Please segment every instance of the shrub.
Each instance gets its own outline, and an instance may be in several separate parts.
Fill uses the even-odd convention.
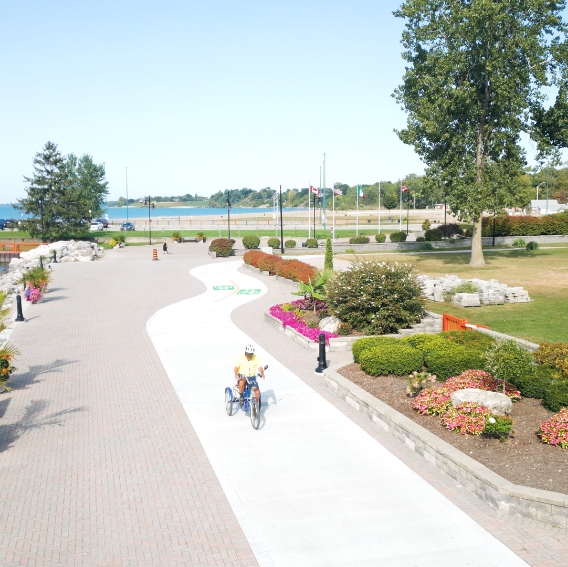
[[[506,416],[501,416],[493,415],[489,417],[488,416],[483,434],[484,436],[492,438],[498,438],[502,443],[509,437],[512,427],[513,422],[511,418]]]
[[[197,232],[195,236],[196,240],[205,242],[206,241],[206,237],[203,232]],[[180,242],[181,240],[181,236],[179,240]]]
[[[416,242],[425,242],[425,237],[421,236],[417,237],[416,238]]]
[[[484,351],[490,347],[496,342],[494,338],[489,335],[473,330],[454,330],[442,332],[437,335],[458,344],[473,349]]]
[[[426,231],[430,229],[431,225],[431,223],[428,218],[422,224],[421,226],[422,230]]]
[[[532,251],[533,250],[537,250],[539,246],[537,242],[533,241],[530,241],[526,246],[526,250]]]
[[[457,376],[451,377],[445,382],[445,386],[449,388],[454,392],[461,389],[472,388],[488,391],[495,391],[499,388],[503,389],[500,383],[490,374],[481,370],[466,370]],[[521,394],[513,384],[505,383],[505,393],[512,401],[516,401],[521,398]]]
[[[375,241],[378,243],[384,243],[386,240],[386,234],[382,233],[375,235]]]
[[[339,326],[337,332],[339,336],[348,336],[352,333],[352,328],[350,324],[342,322]]]
[[[425,240],[430,242],[433,241],[441,241],[443,237],[442,231],[437,228],[436,229],[432,229],[425,231]]]
[[[525,397],[540,399],[544,398],[549,388],[554,381],[554,372],[552,368],[546,365],[536,365],[532,367],[532,372],[519,378],[516,385],[519,389],[521,394]]]
[[[539,432],[538,433],[543,443],[559,446],[564,449],[568,448],[568,411],[566,408],[562,408],[555,416],[541,423]]]
[[[366,244],[370,241],[369,237],[365,236],[354,236],[349,239],[349,244]]]
[[[179,232],[175,231],[172,234],[172,240],[175,242],[181,242],[181,235]]]
[[[217,257],[227,257],[233,254],[233,244],[231,240],[226,238],[218,238],[213,240],[212,240],[209,247],[209,251],[215,252]]]
[[[268,239],[267,245],[272,248],[280,248],[280,239],[275,237],[273,237]]]
[[[489,348],[486,354],[486,369],[499,381],[505,381],[517,385],[520,379],[524,377],[529,376],[533,373],[532,356],[513,340],[507,340],[495,344]]]
[[[306,247],[309,248],[317,248],[318,246],[318,240],[315,238],[308,238],[306,241]]]
[[[117,241],[113,238],[110,238],[109,242],[109,246],[112,248],[113,248],[117,245]]]
[[[479,435],[484,431],[488,419],[492,413],[485,407],[473,402],[465,402],[455,407],[450,407],[446,413],[442,416],[442,424],[450,430],[454,431],[463,435],[468,434]]]
[[[254,267],[258,267],[258,260],[266,253],[264,253],[260,251],[249,251],[244,254],[243,259],[245,263]]]
[[[557,413],[562,408],[568,407],[568,381],[564,380],[552,382],[545,391],[542,402],[546,408]]]
[[[389,236],[391,242],[405,242],[407,238],[407,235],[405,231],[393,231]]]
[[[412,405],[413,409],[414,409],[423,415],[442,415],[446,413],[451,405],[451,395],[452,391],[446,386],[441,386],[440,388],[434,389],[424,389],[415,399]]]
[[[404,343],[408,344],[413,347],[425,353],[438,349],[443,348],[447,343],[446,339],[437,334],[422,333],[418,334],[412,335],[399,339]]]
[[[274,256],[270,254],[264,254],[258,261],[258,268],[262,271],[268,271],[270,275],[274,275],[277,269],[277,265],[282,262],[281,258],[277,256]]]
[[[452,344],[448,342],[448,345],[429,352],[424,356],[425,364],[429,372],[436,374],[439,380],[447,380],[449,377],[458,375],[466,370],[473,369],[483,369],[485,365],[485,361],[483,355],[476,351],[471,351],[462,346]]]
[[[399,376],[407,375],[414,371],[421,370],[423,365],[423,356],[421,352],[409,346],[401,345],[387,345],[363,351],[360,356],[360,361],[361,369],[372,376],[376,376],[393,374]]]
[[[425,251],[429,251],[433,250],[433,245],[430,243],[432,242],[424,242],[420,248],[420,250]]]
[[[440,225],[437,230],[439,230],[444,238],[449,238],[458,235],[463,235],[464,233],[463,229],[456,223],[450,223],[448,224]]]
[[[50,280],[50,272],[45,268],[38,266],[36,266],[26,271],[24,275],[26,281],[30,286],[38,288],[39,290],[43,290],[46,287]]]
[[[330,312],[341,320],[368,334],[384,334],[395,333],[401,328],[406,328],[420,321],[424,313],[424,302],[421,291],[421,286],[415,276],[414,269],[407,265],[392,264],[370,260],[358,260],[353,263],[349,269],[338,273],[327,284],[328,305]]]
[[[475,293],[479,291],[478,285],[473,282],[468,282],[466,281],[449,290],[443,292],[444,301],[450,302],[456,293]]]
[[[126,240],[126,237],[124,233],[117,235],[114,237],[117,243],[121,244],[119,243],[125,244]]]
[[[354,362],[359,363],[361,353],[368,349],[389,345],[397,345],[402,343],[401,339],[390,337],[369,337],[356,340],[352,345],[352,351]]]
[[[420,372],[415,371],[407,377],[408,385],[406,389],[406,394],[411,397],[414,397],[427,387],[429,385],[436,381],[436,376],[424,371]]]
[[[526,236],[568,234],[568,212],[562,212],[552,215],[547,215],[542,217],[522,216],[509,217],[509,216],[496,217],[495,222],[495,232],[496,236]],[[491,236],[492,232],[492,217],[485,217],[482,221],[482,232],[483,236]]]
[[[533,354],[536,361],[540,364],[550,365],[558,371],[564,377],[568,378],[568,342],[564,342],[552,344],[544,341]]]
[[[326,238],[326,248],[324,262],[324,270],[329,270],[327,271],[333,272],[333,250],[331,238]]]
[[[513,247],[520,248],[524,248],[526,245],[525,239],[519,238],[513,241]]]
[[[247,249],[256,249],[259,247],[260,241],[259,237],[255,235],[247,235],[242,238],[242,240],[243,246]]]
[[[297,244],[295,240],[293,240],[289,239],[291,240],[286,240],[284,244],[285,248],[291,248],[289,249],[295,248]]]

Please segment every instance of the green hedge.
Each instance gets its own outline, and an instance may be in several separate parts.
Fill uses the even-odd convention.
[[[407,238],[407,235],[405,231],[393,231],[389,236],[391,242],[405,242]]]
[[[285,248],[295,248],[297,243],[296,242],[295,240],[286,240],[284,244],[285,246]]]
[[[426,231],[424,236],[426,241],[441,241],[443,238],[443,234],[441,230],[437,229],[431,229]]]
[[[547,387],[542,398],[542,402],[545,407],[553,412],[557,412],[564,407],[568,408],[568,381],[563,380],[561,381],[554,382]]]
[[[366,244],[370,242],[370,241],[369,237],[365,236],[354,236],[349,239],[349,244]]]
[[[306,247],[309,248],[317,248],[318,246],[318,240],[314,238],[308,238],[306,241]]]
[[[352,350],[354,362],[359,363],[360,355],[363,351],[380,346],[389,345],[397,345],[402,344],[402,339],[391,337],[370,337],[366,338],[362,338],[355,341],[352,346]]]
[[[384,243],[386,240],[386,234],[382,233],[375,235],[375,239],[377,243]]]
[[[422,352],[425,353],[435,350],[442,350],[449,345],[450,349],[452,345],[448,342],[446,338],[442,337],[438,334],[417,334],[415,335],[411,335],[400,340],[414,348],[416,348]]]
[[[260,241],[259,237],[258,237],[254,235],[247,235],[242,238],[242,240],[243,246],[247,249],[256,249],[259,247]]]
[[[560,212],[555,214],[547,215],[541,217],[525,216],[516,216],[512,217],[506,216],[495,218],[495,236],[526,236],[549,235],[561,235],[568,234],[568,212]],[[484,217],[482,223],[482,236],[492,236],[492,226],[493,217]]]
[[[522,396],[530,398],[544,399],[548,390],[553,382],[553,374],[551,369],[544,365],[536,365],[531,373],[526,374],[521,377],[517,378],[515,385],[519,390]]]
[[[361,369],[372,376],[376,376],[393,374],[399,376],[404,376],[416,371],[422,370],[423,366],[423,356],[421,352],[409,346],[401,344],[399,345],[386,345],[369,349],[362,352],[360,356],[360,361]]]
[[[269,238],[267,242],[267,245],[272,248],[280,248],[280,239],[275,237],[271,237],[273,238]]]
[[[428,372],[437,376],[438,380],[444,381],[453,376],[456,376],[469,369],[474,369],[485,370],[485,361],[483,355],[479,352],[475,350],[469,350],[465,347],[457,345],[452,345],[448,340],[448,345],[429,352],[425,354],[424,359]]]

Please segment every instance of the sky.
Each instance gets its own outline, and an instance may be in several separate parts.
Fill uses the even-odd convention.
[[[165,0],[158,2],[116,0],[91,2],[37,1],[3,2],[0,23],[0,202],[9,203],[25,195],[24,175],[31,176],[33,156],[49,141],[56,143],[63,154],[91,155],[96,162],[105,164],[111,200],[126,195],[126,171],[128,179],[128,196],[197,194],[206,196],[228,188],[297,188],[320,184],[320,168],[326,153],[326,187],[336,182],[355,184],[397,179],[424,169],[418,156],[399,140],[393,129],[405,127],[406,115],[391,96],[404,74],[400,40],[403,22],[391,15],[401,2],[389,0],[314,1],[213,0],[208,2]]]

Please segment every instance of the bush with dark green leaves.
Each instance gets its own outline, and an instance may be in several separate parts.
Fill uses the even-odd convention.
[[[372,348],[381,347],[387,345],[400,345],[404,344],[401,339],[393,337],[365,337],[355,341],[352,346],[352,350],[354,362],[359,362],[360,354],[364,351]]]
[[[247,235],[242,238],[242,240],[243,246],[247,249],[256,249],[258,248],[260,244],[260,240],[258,236],[254,235]]]
[[[481,351],[485,351],[493,345],[495,344],[496,340],[491,336],[481,332],[473,330],[454,330],[441,332],[438,336],[451,341],[457,344]]]
[[[486,355],[486,365],[485,369],[493,375],[493,377],[500,381],[506,381],[518,387],[518,382],[524,377],[531,375],[533,372],[533,356],[512,340],[508,340],[496,343],[487,350]]]
[[[367,334],[380,335],[395,333],[402,328],[407,328],[420,321],[425,312],[420,283],[416,280],[414,268],[408,265],[394,264],[372,260],[357,260],[346,270],[338,273],[326,284],[328,310],[342,321],[349,323],[354,328]]]
[[[530,373],[524,375],[519,377],[515,385],[519,390],[522,396],[529,398],[544,399],[550,387],[554,382],[555,374],[551,367],[544,365],[534,365]]]
[[[433,244],[432,246],[431,242],[424,242],[420,248],[421,251],[429,251],[433,250]]]
[[[443,239],[443,235],[442,231],[437,228],[435,229],[430,229],[426,231],[425,232],[425,240],[430,242],[435,241],[440,241]]]
[[[341,322],[336,333],[340,336],[348,336],[350,335],[352,331],[352,326],[347,323]]]
[[[394,231],[389,235],[390,241],[395,243],[398,242],[405,242],[407,238],[407,235],[405,231]]]
[[[318,246],[318,240],[314,238],[308,238],[306,241],[306,247],[309,248],[317,248]]]
[[[539,246],[537,242],[534,241],[530,241],[526,246],[526,250],[537,250]]]
[[[425,354],[431,351],[444,349],[449,344],[446,338],[439,335],[441,334],[435,334],[421,333],[408,336],[399,340],[419,350]]]
[[[285,248],[289,248],[290,249],[295,248],[297,244],[295,240],[293,240],[289,239],[291,240],[286,240],[284,244],[285,246]]]
[[[384,243],[386,240],[386,234],[382,233],[375,235],[375,241],[378,243]]]
[[[455,223],[448,223],[440,226],[438,228],[444,238],[449,238],[458,235],[463,235],[464,233],[463,229],[461,228],[459,224]]]
[[[444,381],[453,376],[456,376],[469,369],[482,370],[485,368],[485,358],[480,352],[473,350],[469,350],[465,347],[459,345],[453,344],[448,341],[448,345],[438,349],[432,350],[425,355],[424,360],[428,372],[437,376],[438,380]]]
[[[496,438],[503,442],[508,438],[511,432],[513,423],[511,418],[507,416],[503,416],[493,415],[488,418],[483,433],[484,436],[492,438]]]
[[[416,237],[416,242],[425,242],[425,238],[421,236],[420,237]]]
[[[349,244],[366,244],[370,241],[369,237],[365,236],[354,236],[349,238]]]
[[[386,345],[369,349],[362,352],[360,356],[360,363],[361,369],[370,375],[377,376],[393,374],[399,376],[406,376],[414,371],[420,371],[423,367],[423,356],[421,352],[409,346],[401,344],[397,345]]]
[[[557,412],[564,407],[568,408],[568,380],[558,380],[549,385],[544,394],[542,401],[543,406],[552,411]]]
[[[275,237],[273,237],[268,239],[267,245],[272,248],[280,248],[280,239]]]
[[[209,247],[209,251],[215,252],[217,257],[227,257],[233,255],[233,240],[226,238],[219,238],[212,240]]]

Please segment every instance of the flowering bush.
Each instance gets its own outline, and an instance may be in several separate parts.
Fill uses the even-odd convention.
[[[353,263],[350,269],[338,273],[327,284],[327,296],[329,311],[343,321],[349,323],[352,327],[365,333],[378,335],[395,333],[401,328],[406,328],[420,321],[424,311],[424,303],[419,282],[416,280],[414,270],[411,266],[366,260],[360,260]]]
[[[451,389],[445,386],[442,386],[436,389],[424,389],[415,399],[412,405],[413,408],[423,415],[442,415],[446,413],[451,405]]]
[[[259,251],[252,250],[245,253],[243,257],[244,262],[249,265],[291,280],[299,282],[307,283],[311,280],[314,280],[317,270],[315,267],[297,260],[284,260],[280,256],[276,256]],[[269,264],[263,263],[263,266],[259,265],[263,259],[268,259]]]
[[[481,406],[473,402],[465,402],[455,407],[450,407],[446,413],[442,416],[442,423],[450,430],[455,431],[463,435],[467,434],[480,435],[484,431],[488,419],[491,415],[490,410],[484,406]]]
[[[258,268],[263,271],[268,271],[270,275],[275,275],[277,266],[282,260],[278,256],[274,256],[270,254],[264,254],[258,261]]]
[[[326,342],[329,343],[329,339],[339,336],[334,333],[325,332],[317,328],[309,328],[302,318],[299,312],[304,304],[304,300],[298,300],[285,304],[272,306],[269,310],[270,314],[282,322],[283,327],[291,327],[302,335],[317,343],[320,334],[324,334],[326,338]],[[294,306],[294,311],[290,311],[290,306]]]
[[[541,438],[542,442],[547,444],[556,445],[564,449],[568,448],[568,409],[562,408],[558,413],[548,420],[542,422],[538,433]]]
[[[16,368],[12,366],[11,362],[14,355],[12,354],[5,354],[0,357],[0,382],[6,381],[14,370],[16,370]]]
[[[36,287],[32,287],[28,290],[29,292],[24,293],[26,301],[30,301],[33,302],[38,300],[41,298],[42,294],[40,289]]]
[[[414,397],[418,394],[423,390],[429,385],[436,381],[436,376],[430,374],[426,372],[421,372],[413,371],[407,378],[409,385],[406,389],[406,392],[408,396]]]

